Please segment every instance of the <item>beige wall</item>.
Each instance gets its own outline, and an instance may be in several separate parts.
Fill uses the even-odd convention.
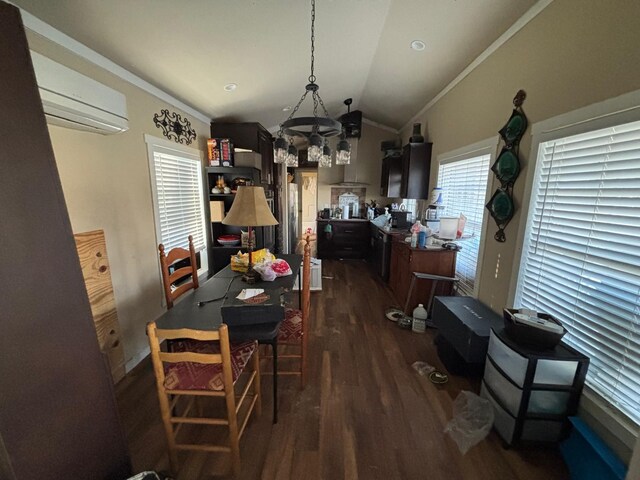
[[[605,1],[555,0],[511,39],[490,56],[470,74],[416,121],[422,122],[427,139],[433,143],[432,186],[437,178],[437,155],[495,136],[511,114],[513,96],[520,89],[524,89],[528,95],[523,107],[530,124],[640,88],[640,30],[637,25],[640,14],[640,2],[632,0]],[[496,230],[495,221],[489,220],[485,246],[483,267],[479,288],[479,299],[498,311],[505,306],[511,282],[517,236],[524,202],[523,191],[528,168],[535,157],[530,156],[531,138],[529,129],[522,140],[520,151],[523,169],[514,189],[516,214],[506,229],[507,242],[500,244],[492,238]],[[402,130],[402,138],[406,142],[411,133],[411,127]]]
[[[523,108],[531,124],[632,91],[640,89],[640,30],[637,25],[640,14],[640,2],[632,0],[603,1],[555,0],[511,39],[490,56],[416,121],[422,123],[425,136],[433,143],[432,186],[437,178],[436,156],[497,135],[511,113],[513,97],[520,88],[528,94]],[[528,199],[524,198],[525,180],[535,158],[531,153],[531,127],[521,141],[520,156],[523,168],[514,188],[516,214],[506,229],[506,243],[498,243],[492,238],[497,229],[493,220],[489,218],[479,287],[479,299],[499,312],[507,303],[510,287],[516,280],[512,275],[516,254],[518,233]],[[622,444],[618,435],[607,430],[600,421],[589,415],[589,422],[623,460],[628,461],[630,454],[628,446]],[[404,142],[411,135],[411,129],[410,125],[401,132]],[[491,174],[492,194],[498,185]]]
[[[157,98],[101,69],[34,35],[29,35],[30,48],[99,81],[126,95],[130,129],[125,133],[107,136],[52,126],[49,130],[74,233],[98,229],[104,229],[126,361],[132,366],[143,356],[148,345],[145,330],[146,323],[155,319],[164,311],[158,260],[148,158],[144,134],[165,138],[153,122],[153,115],[164,108],[186,115]],[[198,134],[197,141],[190,146],[203,150],[208,136],[208,125],[186,114]],[[42,239],[46,242],[46,231]]]
[[[361,139],[349,139],[352,146],[352,156],[357,155],[358,169],[358,181],[366,183],[366,198],[369,203],[372,199],[381,200],[385,203],[387,199],[379,195],[382,159],[382,153],[380,149],[380,142],[390,140],[397,140],[399,136],[389,131],[367,123],[363,123]],[[318,209],[323,208],[331,203],[331,184],[341,182],[344,177],[344,167],[335,165],[330,168],[319,168],[318,177]]]

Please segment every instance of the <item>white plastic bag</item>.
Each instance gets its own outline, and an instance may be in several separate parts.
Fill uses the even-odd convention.
[[[493,424],[494,418],[494,412],[491,403],[487,400],[469,391],[461,391],[457,398],[453,401],[453,418],[446,426],[444,432],[449,434],[458,446],[463,455],[471,448],[485,438],[488,434]]]
[[[283,259],[275,259],[271,264],[272,269],[275,273],[277,277],[292,275],[292,271],[288,263]]]
[[[268,261],[265,261],[260,263],[253,265],[253,269],[260,274],[263,281],[274,281],[276,277],[276,272],[272,268],[272,262]]]

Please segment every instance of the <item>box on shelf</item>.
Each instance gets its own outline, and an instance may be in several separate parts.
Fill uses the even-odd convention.
[[[262,154],[250,151],[238,151],[237,148],[234,152],[234,167],[248,167],[255,168],[261,171],[262,167]]]
[[[224,207],[224,201],[210,201],[210,216],[211,222],[222,222],[225,216]]]
[[[209,166],[217,166],[234,167],[234,156],[233,144],[230,139],[220,138],[211,138],[207,140],[207,150]]]

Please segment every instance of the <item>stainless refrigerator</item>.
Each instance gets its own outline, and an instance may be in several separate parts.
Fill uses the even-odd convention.
[[[280,227],[278,230],[279,253],[294,253],[297,243],[299,231],[298,223],[299,215],[298,211],[299,207],[298,184],[292,183],[286,183],[288,184],[279,186],[280,196],[280,210],[281,214]]]
[[[288,183],[287,186],[287,234],[286,253],[294,253],[298,241],[299,233],[299,228],[298,224],[299,218],[299,185],[295,183]]]

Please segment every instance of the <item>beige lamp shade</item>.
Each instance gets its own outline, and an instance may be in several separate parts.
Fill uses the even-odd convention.
[[[263,187],[255,186],[239,186],[231,208],[222,222],[223,224],[237,226],[247,226],[251,227],[277,225],[279,223],[273,215],[269,208]]]

